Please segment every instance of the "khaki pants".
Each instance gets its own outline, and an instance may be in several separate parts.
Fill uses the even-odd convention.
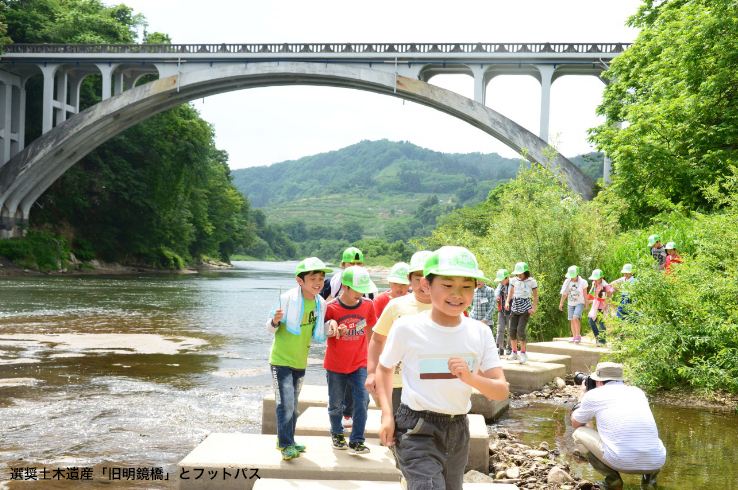
[[[583,457],[589,452],[602,462],[607,465],[604,460],[604,453],[602,440],[597,431],[589,427],[582,426],[576,429],[572,435],[578,449]],[[616,471],[627,474],[647,474],[652,473],[656,470],[651,469],[647,470],[625,470],[617,468],[611,468]]]

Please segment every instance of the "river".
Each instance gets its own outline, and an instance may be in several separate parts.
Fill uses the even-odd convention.
[[[0,280],[0,487],[22,488],[28,481],[12,481],[13,468],[46,468],[50,479],[55,468],[93,468],[93,480],[83,482],[86,488],[109,488],[110,483],[127,488],[176,488],[176,464],[210,432],[260,432],[261,399],[269,390],[268,358],[271,338],[263,327],[267,312],[277,300],[280,287],[294,287],[294,263],[237,262],[234,269],[194,274],[161,274],[118,276],[44,276],[4,278]],[[669,456],[661,481],[661,488],[729,488],[720,485],[738,478],[732,463],[738,432],[738,419],[735,415],[658,406],[654,409]],[[501,423],[530,443],[547,440],[567,452],[571,448],[561,407],[533,403],[525,409],[514,409]],[[134,480],[109,481],[111,468],[160,468],[169,481]],[[305,383],[324,384],[323,346],[313,346]],[[597,477],[586,465],[572,462],[575,471],[590,478]],[[44,486],[69,488],[70,481],[48,479]]]

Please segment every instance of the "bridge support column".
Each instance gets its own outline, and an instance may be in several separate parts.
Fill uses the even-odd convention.
[[[479,103],[485,105],[486,103],[486,91],[487,83],[485,69],[482,65],[468,65],[472,71],[474,79],[474,100]]]
[[[51,101],[55,108],[56,120],[54,125],[57,125],[66,120],[67,116],[67,102],[68,82],[69,80],[68,73],[63,70],[59,70],[56,75],[56,100]]]
[[[610,157],[606,154],[604,155],[603,170],[603,180],[606,186],[612,183],[611,179],[612,167],[612,161]],[[616,122],[611,125],[621,130],[623,124],[620,122]]]
[[[102,92],[101,96],[102,100],[106,100],[112,97],[112,85],[111,83],[113,71],[118,67],[118,64],[106,63],[96,63],[97,68],[100,70],[102,78]]]
[[[24,86],[25,80],[19,76],[0,69],[0,168],[23,148],[25,124],[25,91]]]
[[[45,64],[43,65],[38,65],[44,77],[43,89],[42,112],[42,133],[45,133],[49,131],[53,128],[54,104],[54,88],[55,76],[60,64]]]
[[[540,81],[541,85],[541,100],[539,137],[546,142],[549,143],[550,99],[550,93],[552,78],[555,69],[553,65],[535,65],[539,72],[541,77]]]

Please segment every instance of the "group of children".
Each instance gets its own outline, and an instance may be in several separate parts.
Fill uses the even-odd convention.
[[[648,243],[652,257],[657,261],[659,270],[664,271],[668,275],[671,271],[672,265],[681,263],[681,256],[678,255],[676,245],[674,241],[667,242],[665,246],[662,244],[660,236],[656,234],[649,236]]]
[[[443,247],[433,252],[423,251],[414,254],[409,264],[395,264],[389,276],[390,290],[369,300],[366,296],[377,291],[366,270],[358,264],[350,264],[339,271],[341,288],[330,302],[326,302],[320,295],[328,268],[316,257],[303,260],[296,269],[297,287],[280,296],[267,321],[267,329],[275,335],[270,357],[274,386],[277,422],[277,446],[284,459],[296,458],[307,448],[294,440],[298,409],[298,400],[311,340],[327,341],[325,361],[329,393],[329,419],[333,448],[355,454],[369,453],[363,437],[370,393],[382,408],[382,423],[379,434],[383,445],[394,446],[398,465],[409,488],[461,489],[470,441],[466,415],[471,407],[470,396],[474,387],[490,399],[505,400],[509,393],[491,329],[464,314],[472,302],[478,281],[489,282],[481,271],[473,254],[463,247]],[[342,419],[346,407],[345,395],[350,391],[353,396],[351,437],[346,444]],[[522,312],[525,304],[512,301],[513,312]],[[518,288],[523,293],[527,287],[521,282]],[[349,258],[364,258],[354,252]]]

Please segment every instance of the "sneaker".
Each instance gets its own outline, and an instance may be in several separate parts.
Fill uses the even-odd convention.
[[[574,343],[576,340],[576,336],[574,336],[569,340],[567,341],[570,343]]]
[[[526,352],[522,352],[520,355],[520,359],[518,363],[523,364],[527,362],[527,354]]]
[[[345,428],[351,428],[353,425],[353,420],[351,417],[345,416],[344,416],[342,420],[342,426]]]
[[[602,346],[606,346],[606,340],[604,339],[600,339],[597,341],[597,345]]]
[[[294,447],[298,452],[305,452],[306,450],[306,446],[296,443],[295,442]],[[279,442],[277,438],[277,440],[276,449],[281,451],[282,450],[286,448],[284,448],[279,446]]]
[[[332,437],[332,444],[335,449],[337,449],[344,450],[348,448],[347,444],[345,440],[343,432],[338,434],[333,434]]]
[[[512,352],[512,351],[511,347],[507,347],[505,350],[505,354],[509,356]]]
[[[400,477],[400,480],[401,490],[407,490],[407,483],[404,477]]]
[[[498,353],[501,358],[504,354],[504,349],[503,347],[499,347],[498,349]]]
[[[577,335],[574,339],[573,342],[576,343],[581,343],[581,335]]]
[[[289,460],[297,458],[301,457],[300,456],[300,452],[294,447],[296,446],[288,446],[290,447],[282,448],[281,451],[282,459],[285,460]]]
[[[516,360],[518,359],[518,355],[517,352],[512,352],[508,358],[508,360],[512,360],[510,361]]]
[[[368,454],[372,451],[362,442],[354,442],[356,443],[349,442],[349,446],[348,453],[351,454]]]

